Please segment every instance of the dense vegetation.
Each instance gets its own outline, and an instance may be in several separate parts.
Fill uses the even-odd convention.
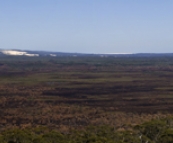
[[[172,122],[173,100],[173,85],[172,81],[173,75],[173,58],[171,57],[105,57],[71,57],[66,56],[64,57],[35,57],[31,58],[25,57],[0,57],[0,64],[0,138],[2,143],[16,143],[43,142],[50,143],[58,142],[81,143],[99,142],[130,143],[166,143],[173,142],[173,126]]]
[[[43,127],[39,127],[30,129],[12,129],[1,132],[0,137],[0,142],[3,143],[58,143],[106,143],[159,143],[172,143],[173,139],[173,118],[169,116],[169,118],[153,120],[149,122],[144,123],[140,125],[132,126],[127,130],[118,130],[112,127],[108,126],[94,126],[86,127],[85,129],[81,130],[72,130],[65,134],[59,132],[55,130],[51,130],[47,128]]]

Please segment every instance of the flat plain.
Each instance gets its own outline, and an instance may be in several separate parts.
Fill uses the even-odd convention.
[[[111,56],[105,57],[93,56],[73,57],[69,56],[59,57],[7,57],[0,57],[0,118],[1,130],[10,129],[14,127],[21,128],[32,128],[40,126],[44,126],[53,129],[57,129],[62,132],[65,133],[72,129],[81,129],[91,125],[94,126],[111,126],[119,130],[129,128],[129,125],[137,125],[153,119],[164,118],[172,115],[173,111],[173,57],[166,57],[162,56],[158,57],[117,57]]]

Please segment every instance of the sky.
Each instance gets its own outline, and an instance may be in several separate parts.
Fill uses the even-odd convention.
[[[173,53],[173,0],[0,0],[0,49],[10,49],[33,50],[83,53]]]

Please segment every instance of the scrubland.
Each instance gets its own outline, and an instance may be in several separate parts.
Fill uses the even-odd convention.
[[[59,142],[84,143],[104,142],[125,143],[139,143],[143,142],[160,143],[166,143],[173,142],[173,91],[173,57],[100,57],[96,56],[90,57],[66,57],[29,57],[0,57],[0,136],[1,142],[8,143],[42,142],[51,143]]]

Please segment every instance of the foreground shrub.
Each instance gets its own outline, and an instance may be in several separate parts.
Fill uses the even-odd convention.
[[[173,118],[165,118],[167,119],[163,119],[153,120],[131,128],[131,130],[127,130],[121,131],[116,130],[112,127],[106,126],[94,126],[86,127],[85,129],[77,130],[73,130],[65,134],[63,134],[57,131],[50,131],[50,129],[42,127],[37,128],[33,129],[24,129],[26,130],[19,129],[15,129],[7,130],[3,132],[0,133],[0,143],[107,143],[160,143],[173,143]]]

